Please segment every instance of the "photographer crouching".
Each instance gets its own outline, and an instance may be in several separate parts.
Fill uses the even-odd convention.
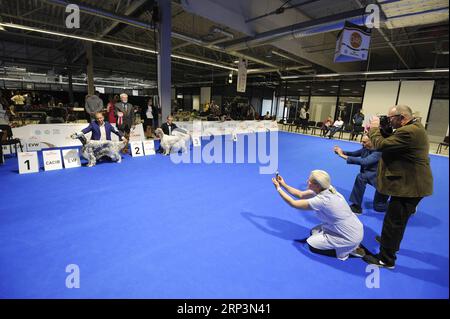
[[[369,137],[375,149],[383,153],[378,165],[377,186],[379,193],[391,196],[383,223],[381,237],[377,236],[377,240],[380,244],[380,252],[376,255],[367,255],[363,258],[367,263],[391,269],[395,268],[396,254],[399,249],[409,218],[416,210],[417,206],[423,197],[431,195],[433,191],[433,179],[430,166],[429,154],[429,143],[426,131],[421,123],[413,117],[411,108],[404,105],[397,105],[390,108],[387,116],[373,118],[370,123]]]

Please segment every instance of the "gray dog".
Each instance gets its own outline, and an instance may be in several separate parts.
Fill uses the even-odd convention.
[[[94,140],[88,141],[83,133],[75,133],[70,136],[74,139],[78,139],[82,144],[81,154],[88,162],[88,167],[95,166],[97,161],[104,157],[109,157],[113,161],[120,163],[122,159],[120,153],[120,152],[127,144],[127,142],[103,141]]]

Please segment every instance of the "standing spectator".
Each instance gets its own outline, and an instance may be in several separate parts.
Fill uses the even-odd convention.
[[[25,100],[25,104],[24,109],[26,111],[28,111],[32,109],[32,98],[30,93],[28,93],[24,95]]]
[[[125,92],[119,95],[121,101],[115,104],[116,125],[119,131],[124,135],[127,140],[129,140],[130,132],[134,128],[135,124],[135,108],[132,104],[128,102],[128,96]],[[121,151],[124,153],[128,153],[128,145]]]
[[[157,95],[156,99],[156,103],[157,105],[154,105],[152,109],[153,113],[153,129],[156,129],[158,126],[159,128],[159,119],[161,115],[161,109],[158,105],[159,105],[158,100],[159,97]]]
[[[121,101],[115,104],[115,108],[117,128],[123,133],[124,133],[127,139],[129,135],[130,131],[135,125],[135,108],[132,104],[128,102],[128,96],[125,92],[119,95]]]
[[[143,125],[144,133],[147,138],[151,138],[153,135],[152,128],[153,130],[154,112],[155,106],[153,106],[153,100],[154,99],[150,98],[147,103],[147,106],[143,107],[140,110],[140,115],[142,120],[143,118]]]
[[[22,107],[24,106],[25,98],[18,90],[16,94],[12,96],[11,101],[13,101],[14,105],[17,107]]]
[[[363,115],[361,108],[352,118],[352,122],[353,126],[352,131],[350,135],[350,139],[353,140],[356,135],[361,133],[364,132],[363,124],[364,120],[364,113]]]
[[[91,122],[95,120],[95,114],[102,111],[104,106],[103,107],[103,102],[100,98],[97,90],[94,95],[87,95],[85,99],[85,108],[86,112],[89,116],[88,121]],[[53,96],[52,99],[53,101]]]
[[[108,122],[112,124],[115,123],[116,123],[115,110],[115,105],[119,100],[119,96],[117,95],[112,96],[112,94],[109,98],[109,101],[107,105],[107,110]]]
[[[302,127],[306,126],[307,124],[308,119],[307,118],[307,113],[306,109],[304,105],[302,105],[299,113],[300,123]]]
[[[210,115],[213,117],[220,117],[221,113],[220,108],[215,102],[213,99],[210,104]]]
[[[379,164],[377,178],[377,186],[380,193],[391,196],[383,223],[381,237],[376,236],[380,244],[380,252],[376,255],[366,255],[365,262],[381,267],[395,268],[396,254],[399,249],[410,216],[415,213],[417,206],[423,197],[431,195],[433,191],[433,179],[430,166],[428,137],[425,129],[421,123],[413,117],[411,108],[404,105],[397,105],[390,108],[388,114],[389,125],[394,130],[392,134],[387,136],[381,131],[379,117],[374,117],[370,123],[371,127],[369,132],[369,136],[375,148],[383,153]],[[384,126],[382,130],[386,131]]]
[[[247,113],[247,119],[250,120],[255,120],[256,116],[256,111],[253,105],[251,104],[250,103]]]

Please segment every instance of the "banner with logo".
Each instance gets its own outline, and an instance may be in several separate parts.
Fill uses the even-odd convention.
[[[88,123],[80,124],[81,123],[73,124],[34,124],[13,128],[13,136],[20,139],[29,151],[36,151],[47,148],[65,147],[72,146],[81,146],[81,142],[77,139],[72,139],[71,135],[76,132],[81,132],[81,130],[87,127]],[[130,131],[130,141],[140,141],[145,139],[142,124],[138,124]],[[113,133],[111,135],[111,141],[119,141],[118,136]],[[92,133],[89,133],[85,135],[89,141]]]
[[[72,139],[71,135],[76,132],[79,132],[87,126],[87,124],[33,124],[21,127],[13,128],[13,135],[21,140],[27,151],[38,151],[44,149],[62,147],[81,146],[81,142],[77,139]],[[226,121],[222,122],[210,121],[180,122],[176,122],[177,126],[186,130],[188,134],[198,139],[202,136],[215,136],[235,134],[241,134],[261,132],[265,130],[276,131],[279,129],[276,121],[266,120],[261,121]],[[130,142],[145,140],[142,124],[138,124],[130,133]],[[10,154],[9,146],[5,146],[3,149],[5,155]],[[118,141],[118,137],[114,134],[110,134],[113,141]],[[92,133],[89,133],[85,136],[90,139]]]
[[[344,29],[340,31],[337,42],[335,51],[334,62],[338,63],[342,62],[346,62],[361,61],[367,60],[371,37],[371,29],[351,23],[347,21],[345,23]]]
[[[247,60],[240,58],[239,59],[238,69],[237,84],[237,92],[240,92],[245,93],[246,89],[247,75]]]

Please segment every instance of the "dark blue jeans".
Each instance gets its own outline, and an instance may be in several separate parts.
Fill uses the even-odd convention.
[[[376,188],[376,186],[364,173],[359,173],[356,178],[354,184],[350,198],[350,202],[362,208],[362,202],[367,183]],[[381,212],[386,211],[387,207],[387,202],[390,196],[379,193],[376,189],[373,201],[373,206],[374,210]]]

